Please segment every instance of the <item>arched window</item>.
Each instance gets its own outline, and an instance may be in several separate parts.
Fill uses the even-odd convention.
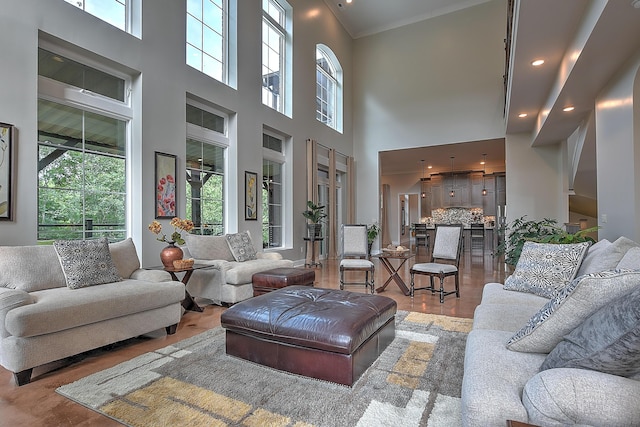
[[[318,44],[316,47],[316,80],[317,84],[316,95],[316,117],[319,121],[342,133],[342,69],[335,55],[326,45]]]

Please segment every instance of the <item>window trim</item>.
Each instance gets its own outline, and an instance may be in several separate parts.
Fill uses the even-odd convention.
[[[230,18],[229,20],[230,12],[230,0],[222,0],[222,14],[223,18],[222,23],[222,65],[222,81],[204,72],[202,65],[202,63],[200,68],[196,68],[189,65],[185,57],[185,64],[190,67],[224,84],[229,85],[230,79],[230,64],[229,60],[230,40]],[[190,46],[200,51],[204,55],[205,53],[213,58],[213,56],[209,55],[205,50],[199,49],[188,42],[186,35],[187,28],[186,21],[189,16],[191,16],[198,21],[203,29],[206,25],[205,23],[189,13],[185,7],[185,47]],[[203,2],[209,0],[202,0]]]
[[[328,127],[335,130],[340,133],[343,133],[344,114],[343,103],[343,94],[344,90],[343,85],[343,70],[341,65],[335,54],[327,45],[320,43],[316,45],[316,57],[319,50],[333,68],[336,76],[331,76],[326,73],[326,71],[319,66],[316,59],[315,73],[319,71],[333,81],[335,88],[333,98],[334,103],[333,120],[333,126],[321,121],[316,118],[319,122],[324,124]],[[318,81],[316,73],[316,90],[317,92]],[[316,116],[318,112],[316,108]]]
[[[293,177],[292,156],[292,150],[293,142],[291,137],[266,127],[263,127],[262,133],[282,140],[282,153],[263,147],[262,152],[263,160],[267,160],[279,163],[281,167],[282,182],[281,187],[282,192],[281,196],[282,200],[281,206],[282,234],[281,238],[282,246],[278,247],[268,247],[263,249],[266,251],[273,251],[284,250],[293,248],[293,215],[292,211],[293,201]]]

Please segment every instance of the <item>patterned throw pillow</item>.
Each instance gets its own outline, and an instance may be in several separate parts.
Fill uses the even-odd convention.
[[[575,279],[539,310],[507,343],[507,349],[523,352],[549,353],[563,338],[592,314],[612,301],[633,291],[640,288],[640,271],[622,270],[617,270],[589,274]]]
[[[619,298],[598,310],[564,338],[550,353],[541,366],[541,370],[556,368],[576,368],[593,370],[626,377],[630,377],[640,373],[640,287],[632,292]]]
[[[227,234],[226,237],[229,248],[237,262],[244,262],[244,261],[257,259],[257,253],[253,245],[249,232],[245,231],[240,233],[232,234]]]
[[[569,284],[575,277],[589,246],[589,241],[575,244],[549,244],[527,241],[524,245],[521,255],[517,263],[514,273],[505,280],[504,289],[532,293],[547,298],[551,298],[560,290]]]
[[[109,249],[107,237],[94,240],[76,240],[54,241],[54,247],[56,251],[66,280],[67,286],[71,289],[76,289],[89,286],[122,281],[119,273],[113,262]]]

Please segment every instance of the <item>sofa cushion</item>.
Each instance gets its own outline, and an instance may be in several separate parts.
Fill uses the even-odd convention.
[[[624,255],[618,264],[616,268],[621,269],[629,269],[636,270],[640,269],[640,247],[635,247],[629,249]]]
[[[567,287],[561,291],[538,311],[507,343],[507,347],[512,350],[526,352],[549,353],[562,340],[563,336],[570,332],[596,311],[610,302],[640,287],[640,272],[626,271],[609,271],[594,273],[577,278]]]
[[[508,290],[527,292],[548,298],[553,297],[556,292],[568,285],[576,275],[589,246],[588,242],[573,244],[550,244],[527,241],[524,245],[521,255],[517,263],[514,273],[506,279],[504,287]]]
[[[469,427],[504,426],[507,419],[527,422],[528,416],[521,400],[521,393],[528,380],[539,371],[539,368],[546,355],[531,353],[520,353],[511,351],[505,348],[504,343],[511,334],[510,332],[481,329],[474,329],[468,334],[465,351],[464,370],[461,394],[463,425]]]
[[[605,374],[600,372],[577,369],[560,369],[544,370],[534,376],[526,383],[522,396],[522,400],[528,414],[528,422],[540,426],[594,426],[623,427],[640,425],[640,406],[637,399],[640,394],[640,382],[627,378]]]
[[[193,258],[205,260],[217,260],[234,261],[234,257],[229,248],[225,236],[197,235],[188,233],[184,233],[183,237],[190,253]]]
[[[513,332],[518,331],[539,309],[541,305],[523,304],[500,304],[482,303],[475,308],[473,320],[473,329],[489,329]]]
[[[615,269],[617,265],[622,258],[624,254],[620,245],[612,243],[604,238],[591,246],[590,246],[578,271],[577,276],[602,271]]]
[[[53,246],[37,246],[0,246],[0,286],[29,292],[66,286],[66,281],[55,250]]]
[[[128,238],[122,241],[109,244],[109,248],[113,262],[121,277],[125,279],[130,277],[132,273],[140,268],[140,263],[135,246],[131,238]]]
[[[239,262],[242,262],[250,260],[255,260],[257,253],[254,246],[249,231],[238,233],[225,235],[230,250],[233,255],[235,260]]]
[[[185,296],[184,285],[178,281],[151,283],[134,280],[125,280],[120,282],[111,283],[77,289],[61,288],[32,292],[34,303],[18,307],[8,312],[5,321],[5,327],[13,336],[26,337],[42,335],[141,312],[163,307],[180,302]]]
[[[577,368],[593,370],[620,376],[628,377],[640,373],[640,287],[636,287],[631,293],[618,298],[598,310],[567,335],[549,354],[542,365],[541,370],[557,368]]]
[[[114,264],[109,250],[107,237],[93,240],[63,240],[54,242],[54,247],[57,253],[66,281],[68,287],[72,289],[108,283],[117,282],[121,280],[120,275]]]
[[[531,305],[540,308],[550,299],[528,293],[520,292],[516,292],[505,290],[503,285],[499,283],[488,283],[483,287],[481,303],[486,304],[523,305]]]
[[[253,274],[265,271],[273,268],[286,267],[291,267],[294,263],[290,260],[255,259],[245,262],[230,262],[220,266],[225,273],[225,279],[227,284],[236,285],[241,285],[251,283]]]

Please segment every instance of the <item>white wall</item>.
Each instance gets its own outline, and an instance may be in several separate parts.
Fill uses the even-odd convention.
[[[602,92],[596,101],[596,142],[597,164],[598,212],[599,237],[613,240],[622,235],[635,240],[640,240],[640,87],[640,52],[638,52]]]
[[[358,78],[354,81],[354,154],[357,164],[357,220],[367,221],[377,212],[378,200],[371,195],[378,194],[378,151],[405,148],[436,145],[504,137],[503,104],[504,45],[506,19],[506,3],[501,0],[496,0],[460,11],[355,40],[354,73]]]
[[[231,201],[228,232],[249,229],[253,236],[261,236],[260,221],[243,221],[243,177],[246,170],[257,172],[261,178],[263,125],[276,129],[293,139],[293,207],[290,222],[291,248],[282,252],[288,259],[301,259],[305,222],[302,216],[306,201],[305,139],[312,138],[347,155],[352,155],[352,41],[322,0],[288,0],[294,9],[293,98],[293,117],[287,117],[261,105],[261,2],[238,0],[238,67],[237,90],[217,82],[185,65],[185,0],[155,0],[142,2],[142,39],[131,36],[60,0],[3,0],[0,10],[0,38],[5,59],[0,70],[0,121],[14,124],[18,130],[16,218],[11,222],[0,222],[0,245],[36,244],[37,207],[37,50],[40,36],[58,39],[79,51],[84,50],[106,59],[134,76],[135,126],[133,130],[133,177],[132,236],[141,253],[143,265],[159,264],[158,254],[163,245],[145,228],[154,216],[153,195],[154,183],[154,150],[178,155],[178,170],[185,168],[185,106],[187,93],[231,113],[230,135],[236,147],[231,150],[228,197]],[[334,51],[344,71],[345,93],[344,133],[335,132],[315,119],[315,46],[322,42]],[[183,190],[177,214],[184,215],[185,203]],[[184,177],[179,177],[178,188],[184,188]]]
[[[506,137],[505,147],[506,163],[507,223],[526,214],[526,220],[556,219],[560,225],[568,221],[568,180],[565,168],[564,143],[540,147],[531,147],[531,136],[527,134],[511,134]]]

